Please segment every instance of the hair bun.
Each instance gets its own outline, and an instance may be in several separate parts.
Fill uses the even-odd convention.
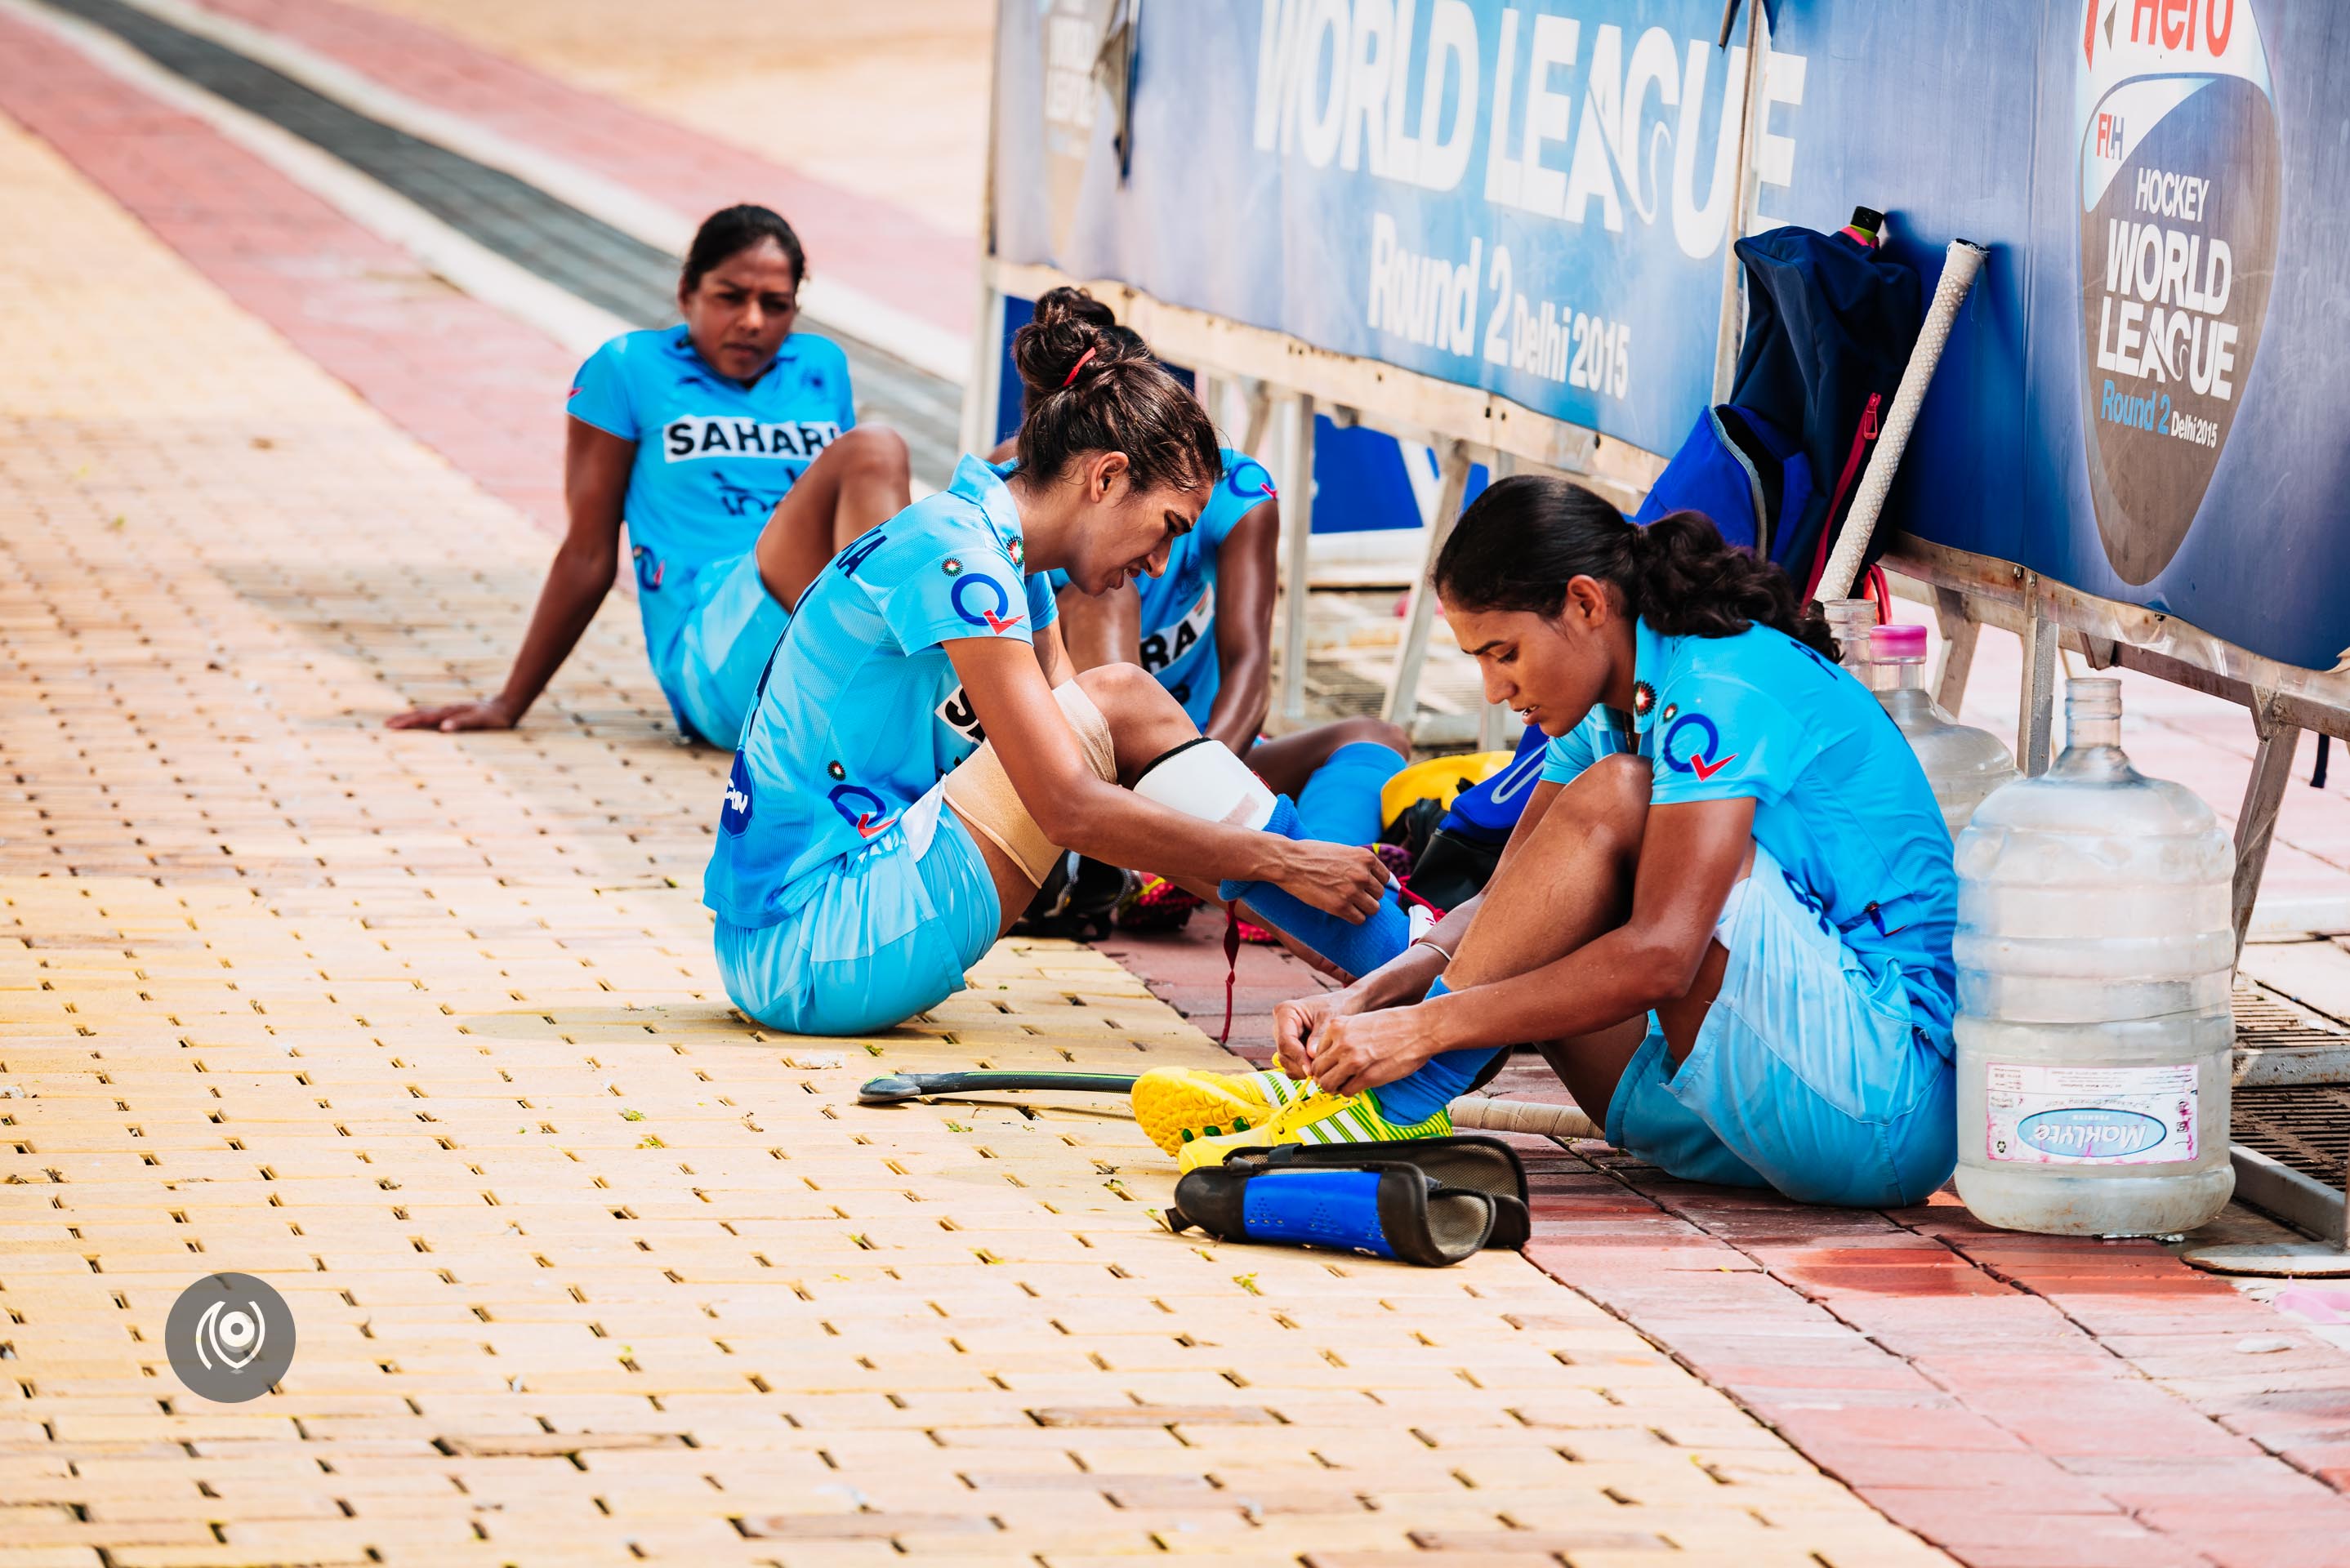
[[[1092,354],[1088,372],[1110,364],[1151,358],[1139,335],[1118,323],[1109,306],[1082,289],[1065,286],[1049,290],[1035,302],[1034,318],[1014,334],[1012,348],[1013,359],[1029,400],[1034,402],[1069,387],[1073,372]]]

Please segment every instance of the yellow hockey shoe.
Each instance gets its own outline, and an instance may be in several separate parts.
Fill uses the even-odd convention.
[[[1199,1137],[1182,1145],[1178,1157],[1180,1171],[1221,1164],[1233,1150],[1288,1144],[1398,1141],[1450,1135],[1453,1127],[1448,1110],[1441,1110],[1422,1121],[1404,1126],[1390,1121],[1378,1108],[1375,1091],[1345,1096],[1313,1093],[1290,1102],[1259,1125],[1218,1136]]]
[[[1261,1125],[1283,1106],[1310,1095],[1312,1087],[1278,1071],[1219,1073],[1192,1068],[1161,1067],[1142,1075],[1130,1093],[1138,1123],[1161,1151],[1171,1155],[1196,1137],[1235,1132]]]

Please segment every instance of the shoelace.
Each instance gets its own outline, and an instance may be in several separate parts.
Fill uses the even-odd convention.
[[[1219,1039],[1219,1045],[1228,1045],[1233,1021],[1238,954],[1240,948],[1239,919],[1234,906],[1227,904],[1227,923],[1222,940],[1223,954],[1227,962],[1225,1012],[1222,1030]]]

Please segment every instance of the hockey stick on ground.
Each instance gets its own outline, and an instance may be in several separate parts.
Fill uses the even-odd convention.
[[[889,1075],[871,1079],[859,1087],[858,1103],[868,1105],[896,1104],[916,1099],[983,1091],[1050,1089],[1128,1094],[1136,1083],[1136,1075],[1066,1072],[973,1071]]]
[[[984,1091],[1038,1089],[1127,1094],[1137,1080],[1133,1075],[975,1070],[972,1071],[890,1075],[869,1080],[859,1088],[859,1104],[889,1105],[918,1099]],[[1470,1096],[1452,1102],[1451,1108],[1455,1125],[1465,1129],[1518,1133],[1565,1138],[1603,1137],[1604,1132],[1574,1106]]]

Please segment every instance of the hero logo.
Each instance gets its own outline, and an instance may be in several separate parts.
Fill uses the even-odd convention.
[[[1017,627],[1024,618],[1023,613],[1012,613],[1009,596],[1002,584],[984,575],[966,575],[955,578],[950,596],[952,606],[959,617],[972,625],[985,627],[993,633],[999,634]],[[965,602],[974,588],[981,590],[980,598],[993,598],[993,607],[983,607],[975,611]]]
[[[744,755],[739,751],[735,753],[723,805],[721,818],[721,828],[730,836],[740,836],[746,828],[753,811],[753,788]]]
[[[1708,781],[1737,758],[1737,753],[1720,754],[1721,742],[1718,730],[1710,719],[1700,713],[1686,713],[1668,729],[1659,752],[1667,765],[1677,772],[1694,773],[1700,781]],[[1685,755],[1677,744],[1686,731],[1701,731],[1702,743],[1688,749]]]
[[[898,819],[896,815],[888,811],[887,803],[873,792],[859,785],[842,784],[829,791],[828,798],[836,810],[855,828],[862,838],[870,839],[888,830]]]
[[[765,421],[706,415],[683,415],[662,426],[662,451],[668,462],[691,462],[720,457],[761,457],[809,462],[841,435],[835,421]]]

